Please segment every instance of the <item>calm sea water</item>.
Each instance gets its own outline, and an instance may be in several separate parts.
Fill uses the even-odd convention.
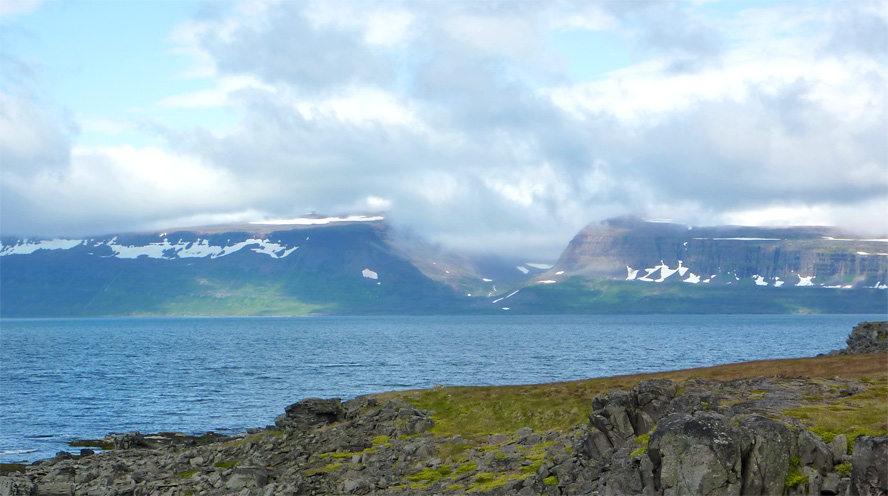
[[[269,424],[290,404],[304,397],[350,397],[381,391],[449,385],[495,385],[546,382],[694,367],[761,359],[811,356],[844,347],[844,340],[856,322],[886,318],[879,315],[747,316],[508,316],[143,319],[2,320],[0,330],[0,462],[29,461],[52,456],[75,438],[99,438],[109,433],[129,430],[233,433]]]

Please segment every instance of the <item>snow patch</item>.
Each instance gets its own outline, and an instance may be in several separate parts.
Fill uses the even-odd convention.
[[[646,274],[642,277],[638,278],[638,280],[649,282],[653,282],[654,280],[649,277],[655,272],[661,268],[658,266],[654,268],[646,268]]]
[[[536,282],[539,284],[553,284],[557,282],[558,281],[552,280],[543,280]]]
[[[679,259],[679,266],[677,270],[678,270],[679,274],[680,277],[684,277],[685,274],[688,270],[688,268],[683,266],[683,262]]]
[[[753,279],[755,279],[755,284],[758,286],[768,286],[769,283],[761,276],[759,275],[755,275],[754,274]]]
[[[661,261],[661,265],[659,266],[661,273],[660,271],[661,277],[654,282],[663,282],[667,278],[678,272],[678,268],[674,269],[670,269],[666,264]],[[680,263],[679,266],[680,268]]]
[[[362,270],[362,275],[364,278],[375,279],[373,280],[378,279],[378,273],[373,271],[368,268],[366,268]]]
[[[482,281],[487,282],[491,282],[494,280],[487,278],[482,278]]]
[[[551,264],[529,263],[526,263],[527,266],[542,270],[547,270],[552,268],[554,266]]]
[[[4,245],[0,244],[0,256],[11,255],[21,255],[30,254],[39,250],[65,250],[73,248],[77,246],[89,244],[87,240],[79,239],[55,239],[51,240],[43,240],[33,241],[23,240],[14,245]]]
[[[625,280],[634,280],[637,276],[639,269],[633,269],[628,265],[626,266],[627,270],[627,279]]]
[[[502,307],[502,311],[503,310],[507,311],[510,310],[510,307]]]
[[[565,271],[561,270],[562,271],[558,271],[554,274],[556,275],[560,275],[564,274]]]
[[[529,271],[526,267],[522,266],[517,266],[516,268],[520,271],[525,274],[528,274],[529,272]]]
[[[691,272],[686,279],[682,281],[686,283],[697,284],[701,282],[701,277]]]
[[[814,286],[812,279],[816,276],[810,276],[804,277],[799,274],[798,275],[799,279],[800,279],[799,283],[794,286],[800,287],[807,286]]]
[[[384,216],[374,216],[353,215],[345,217],[306,218],[280,219],[261,221],[254,221],[249,223],[253,225],[325,225],[333,223],[350,222],[370,222],[383,220]]]
[[[864,255],[862,256],[870,255],[870,254],[866,252],[859,251],[855,253],[858,255]]]

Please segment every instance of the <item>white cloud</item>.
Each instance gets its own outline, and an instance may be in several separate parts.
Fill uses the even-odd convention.
[[[0,3],[0,18],[17,16],[30,13],[38,9],[41,4],[45,3],[50,0],[5,0]]]
[[[758,9],[684,2],[423,2],[283,1],[260,0],[210,5],[209,12],[177,28],[167,39],[194,64],[176,77],[207,78],[202,90],[158,98],[155,111],[184,113],[222,107],[240,120],[220,133],[212,122],[172,130],[154,122],[143,127],[166,139],[167,148],[71,146],[74,133],[60,111],[43,101],[5,94],[0,130],[4,159],[17,156],[15,168],[3,163],[3,229],[18,227],[116,229],[120,226],[198,223],[263,216],[283,218],[313,211],[331,214],[389,210],[388,219],[441,241],[493,251],[533,250],[551,259],[584,223],[626,213],[690,223],[854,223],[853,211],[872,216],[884,210],[888,188],[888,145],[883,134],[888,125],[888,70],[881,48],[868,49],[852,27],[873,36],[886,18],[884,5],[861,1],[827,6],[789,2]],[[625,66],[582,82],[567,80],[550,34],[566,30],[591,30],[607,34],[630,58]],[[82,120],[85,131],[113,132],[115,122],[95,116]],[[722,15],[707,16],[710,7]]]

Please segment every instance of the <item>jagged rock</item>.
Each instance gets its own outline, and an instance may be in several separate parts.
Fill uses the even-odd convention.
[[[594,460],[599,460],[603,458],[613,449],[613,445],[610,441],[606,434],[596,428],[591,428],[581,433],[578,438],[579,451],[585,456]]]
[[[860,496],[885,496],[888,492],[888,435],[880,436],[858,436],[854,441],[852,456],[852,471],[851,478],[853,491]]]
[[[681,395],[670,402],[668,409],[668,413],[675,413],[692,414],[698,412],[712,411],[717,410],[719,403],[719,398],[715,395],[711,393],[701,393],[694,392]]]
[[[888,352],[888,321],[879,321],[877,322],[862,322],[855,326],[848,338],[846,340],[847,347],[842,350],[833,350],[829,355],[842,355],[881,352]]]
[[[765,417],[757,415],[752,415],[739,418],[740,427],[746,430],[750,436],[750,446],[743,454],[742,477],[742,488],[744,494],[782,494],[791,459],[791,451],[793,443],[793,433],[790,428],[781,422]]]
[[[123,449],[140,448],[146,446],[146,441],[142,434],[136,431],[131,431],[131,432],[112,434],[111,437],[115,449]]]
[[[820,437],[806,430],[802,429],[798,434],[796,451],[800,460],[801,466],[812,466],[824,475],[833,469],[833,454],[829,448]]]
[[[339,398],[328,399],[311,398],[300,401],[285,408],[286,413],[275,418],[275,425],[280,428],[296,430],[309,430],[344,419],[345,411]]]
[[[10,477],[0,477],[0,496],[29,496],[33,494],[36,485],[32,482],[27,480],[15,480]]]
[[[613,447],[619,447],[635,436],[635,430],[630,419],[633,403],[630,393],[623,390],[614,390],[594,397],[592,405],[595,410],[590,416],[590,421],[593,426],[605,434]]]
[[[672,414],[661,420],[650,439],[648,453],[654,466],[654,478],[659,480],[659,489],[667,496],[688,494],[703,495],[717,495],[740,494],[742,479],[742,454],[751,443],[729,418],[716,413],[699,413],[694,415],[682,414]]]
[[[43,483],[37,484],[33,492],[34,496],[74,496],[74,484],[66,482],[50,482],[48,483]]]
[[[649,432],[660,418],[667,413],[670,403],[675,397],[677,389],[673,381],[666,379],[644,380],[629,391],[633,402],[633,409],[630,414],[630,418],[635,435],[641,435]]]
[[[653,481],[653,465],[647,455],[631,456],[631,447],[627,446],[618,450],[613,456],[610,471],[602,477],[601,483],[604,487],[603,495],[614,496],[628,494],[643,494],[646,480],[650,485]]]
[[[840,464],[847,455],[848,444],[847,437],[843,434],[839,434],[834,437],[827,446],[832,454],[834,464]]]

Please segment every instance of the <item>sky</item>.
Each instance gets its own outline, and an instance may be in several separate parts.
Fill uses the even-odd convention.
[[[507,0],[353,0],[150,0],[1,0],[0,9],[0,234],[22,236],[78,236],[296,217],[312,212],[328,215],[380,213],[399,228],[452,248],[554,259],[583,225],[624,214],[696,225],[836,225],[871,237],[888,234],[888,0],[761,0]]]

